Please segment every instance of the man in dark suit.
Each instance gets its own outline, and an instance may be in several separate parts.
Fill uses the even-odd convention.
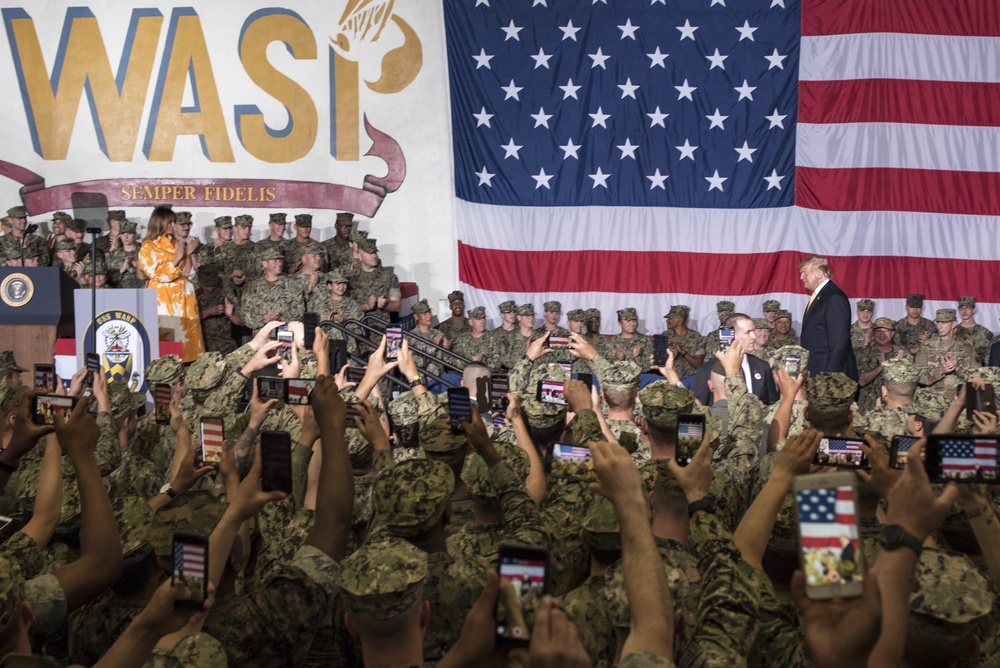
[[[810,352],[809,370],[812,375],[827,372],[840,372],[857,381],[858,373],[850,336],[851,308],[847,295],[832,280],[827,261],[823,258],[812,256],[799,263],[800,277],[804,286],[811,294],[802,322],[801,345]]]
[[[755,325],[750,317],[739,312],[726,321],[726,326],[733,326],[735,339],[742,346],[745,353],[741,362],[741,371],[748,389],[766,404],[772,404],[779,400],[780,395],[776,388],[768,362],[747,353],[757,350]],[[709,362],[700,366],[693,381],[692,390],[699,401],[706,406],[712,404],[712,393],[707,386],[714,364]]]

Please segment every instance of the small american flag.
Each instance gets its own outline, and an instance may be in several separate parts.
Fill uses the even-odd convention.
[[[858,457],[862,456],[863,452],[858,441],[847,439],[828,439],[827,451],[831,454],[842,455],[854,455]]]
[[[205,546],[201,545],[184,543],[177,546],[174,551],[174,579],[182,579],[188,582],[194,581],[201,584],[204,580],[205,564]]]
[[[223,439],[223,426],[221,420],[206,420],[202,422],[202,443],[205,461],[221,458]]]
[[[309,381],[295,380],[290,380],[288,387],[288,403],[293,404],[304,404],[308,403],[308,397],[310,393],[312,385]]]
[[[797,495],[802,545],[803,549],[841,548],[841,537],[846,536],[851,542],[856,541],[858,537],[852,487],[802,490]]]
[[[944,474],[950,477],[967,475],[980,469],[982,477],[997,478],[997,441],[990,439],[944,439],[941,444],[942,469]]]

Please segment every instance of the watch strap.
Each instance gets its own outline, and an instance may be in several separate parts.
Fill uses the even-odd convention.
[[[717,509],[717,501],[714,496],[706,495],[706,496],[688,505],[688,517],[693,517],[696,512],[703,511],[714,514]]]

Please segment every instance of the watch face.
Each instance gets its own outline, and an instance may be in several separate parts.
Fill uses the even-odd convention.
[[[901,526],[897,525],[889,525],[883,529],[881,540],[880,542],[884,545],[896,545],[903,537],[903,530]]]

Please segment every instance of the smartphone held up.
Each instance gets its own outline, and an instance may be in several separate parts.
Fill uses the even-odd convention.
[[[801,567],[805,576],[807,597],[813,600],[862,596],[863,592],[864,562],[857,512],[856,476],[849,470],[831,473],[796,476],[792,482],[798,521]]]

